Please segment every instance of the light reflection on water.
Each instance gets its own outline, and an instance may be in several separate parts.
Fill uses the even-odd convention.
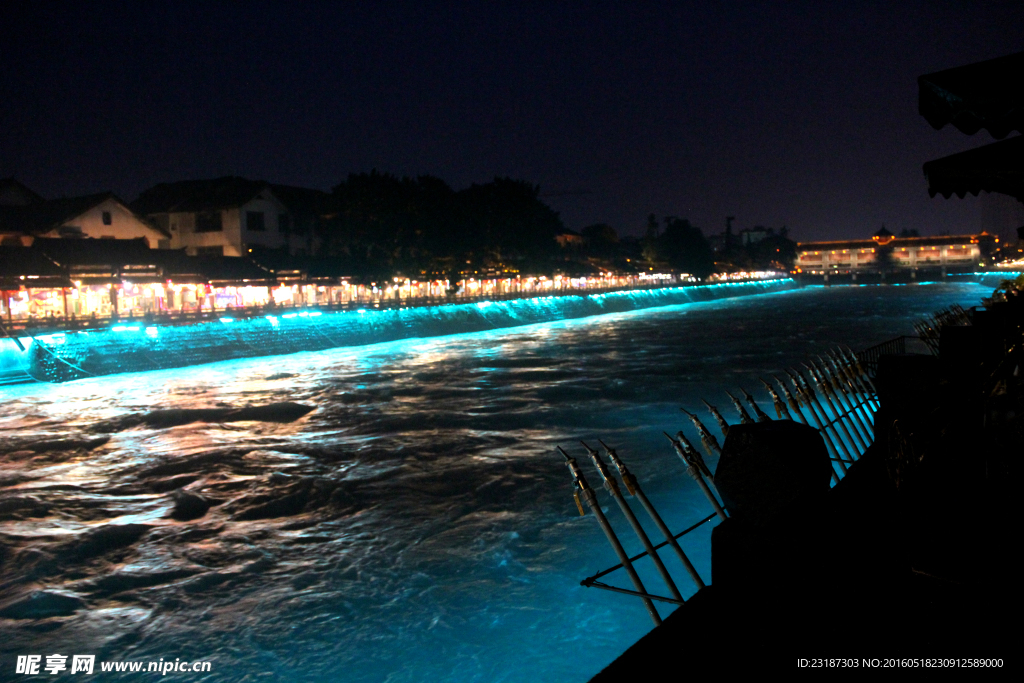
[[[728,408],[722,389],[743,386],[762,399],[756,379],[842,341],[857,349],[912,330],[911,322],[954,301],[970,306],[991,290],[972,284],[934,284],[908,287],[817,288],[494,331],[90,379],[62,385],[6,387],[0,414],[0,580],[7,605],[32,588],[61,591],[82,601],[78,610],[39,619],[1,619],[5,654],[48,653],[95,653],[102,659],[212,659],[211,680],[285,680],[407,681],[584,681],[650,628],[647,615],[631,598],[580,588],[579,579],[616,562],[594,522],[575,513],[568,476],[553,448],[600,436],[618,448],[672,528],[682,529],[710,512],[660,433],[683,429],[696,440],[677,407],[695,408],[703,396]],[[138,427],[104,434],[99,424],[152,409],[256,405],[289,400],[317,407],[296,423],[196,423],[161,429]],[[214,506],[191,522],[167,518],[181,487],[208,497]],[[710,578],[709,525],[685,538],[684,547],[706,581]],[[112,524],[133,525],[126,536],[96,541],[92,535]],[[666,558],[682,590],[692,592],[682,571]],[[651,588],[658,582],[646,567],[642,575]]]

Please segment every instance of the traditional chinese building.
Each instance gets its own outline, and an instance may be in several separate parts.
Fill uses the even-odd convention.
[[[805,242],[798,244],[796,267],[799,272],[808,275],[875,273],[905,270],[912,276],[918,271],[956,272],[973,270],[983,265],[999,239],[984,232],[979,234],[929,237],[896,237],[883,227],[871,239]]]

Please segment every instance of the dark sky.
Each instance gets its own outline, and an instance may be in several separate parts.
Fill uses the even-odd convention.
[[[922,162],[991,141],[984,131],[970,138],[949,127],[935,132],[917,113],[917,75],[1024,50],[1024,3],[925,2],[647,3],[486,2],[464,4],[299,2],[47,3],[5,3],[0,11],[0,176],[15,176],[46,197],[112,190],[129,199],[156,182],[231,174],[327,189],[351,173],[376,169],[401,174],[434,174],[459,188],[500,175],[536,182],[571,229],[604,220],[623,233],[641,233],[647,213],[687,217],[707,233],[721,231],[725,215],[736,215],[736,227],[788,225],[796,239],[862,237],[884,224],[891,229],[915,228],[926,234],[976,230],[979,200],[929,199],[921,170]]]

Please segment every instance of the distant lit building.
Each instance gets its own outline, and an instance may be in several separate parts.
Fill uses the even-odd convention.
[[[812,275],[837,273],[877,272],[885,269],[924,270],[932,269],[950,271],[974,269],[982,264],[998,243],[998,238],[984,232],[974,235],[926,237],[897,237],[883,228],[870,239],[831,241],[803,242],[798,244],[796,267],[800,272]]]

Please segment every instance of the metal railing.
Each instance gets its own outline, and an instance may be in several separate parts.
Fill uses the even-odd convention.
[[[761,380],[769,394],[778,419],[789,419],[813,427],[820,434],[829,453],[833,482],[838,483],[874,442],[874,422],[879,403],[873,380],[880,358],[887,354],[906,354],[908,339],[937,354],[939,331],[946,325],[972,325],[972,316],[956,304],[914,325],[922,335],[896,337],[858,352],[838,348],[802,367],[808,375],[798,369],[786,370],[791,386],[774,375],[782,395],[765,380]],[[666,536],[665,541],[653,547],[636,523],[633,529],[645,544],[645,551],[631,557],[627,556],[574,459],[562,450],[573,474],[574,494],[580,513],[584,513],[581,497],[594,513],[620,559],[619,563],[582,580],[580,585],[638,597],[643,601],[655,625],[662,623],[652,601],[684,604],[670,576],[661,575],[675,597],[654,594],[645,588],[631,564],[648,556],[663,570],[657,550],[671,544],[689,571],[699,590],[704,584],[675,541],[717,517],[725,520],[728,515],[712,491],[714,476],[704,463],[702,454],[694,448],[680,431],[674,438],[666,434],[688,470],[716,511],[678,534],[671,534],[643,495],[636,478],[627,470],[613,449],[605,447],[630,494],[637,496]],[[738,398],[729,394],[743,425],[772,420],[759,408],[753,396],[743,391],[744,398],[757,417],[751,417]],[[695,426],[707,456],[721,456],[722,448],[696,415],[684,410]],[[627,503],[596,452],[588,448],[607,489],[631,519]],[[621,569],[625,569],[634,585],[632,590],[598,581]],[[705,401],[708,410],[725,438],[730,426],[715,406]]]
[[[581,580],[581,585],[641,598],[655,625],[662,622],[653,602],[681,605],[685,603],[657,551],[669,544],[685,566],[698,590],[706,586],[676,541],[714,519],[728,519],[728,513],[715,486],[713,474],[704,462],[705,457],[721,456],[722,447],[697,416],[684,410],[699,434],[704,453],[696,449],[680,430],[674,437],[665,433],[676,453],[715,511],[679,533],[671,533],[644,494],[636,478],[622,462],[615,450],[603,444],[607,456],[617,468],[626,491],[640,502],[666,540],[654,546],[637,521],[619,487],[598,452],[584,444],[604,482],[604,487],[617,503],[645,548],[643,552],[628,556],[575,459],[560,448],[573,475],[574,496],[580,513],[586,513],[584,505],[592,512],[619,558],[619,563]],[[882,354],[904,352],[906,340],[902,337],[887,341],[858,353],[838,348],[799,369],[787,369],[790,385],[775,376],[779,391],[762,379],[778,419],[788,419],[812,427],[820,434],[828,452],[833,482],[838,483],[873,443],[874,416],[878,406],[874,386],[865,366],[865,359],[876,361]],[[672,596],[663,595],[647,590],[632,564],[648,557],[655,565]],[[728,394],[743,425],[773,420],[758,405],[754,396],[740,390],[754,418],[735,395]],[[599,579],[624,569],[632,585],[632,589],[605,583]],[[705,401],[708,410],[725,438],[731,425],[715,406]]]

